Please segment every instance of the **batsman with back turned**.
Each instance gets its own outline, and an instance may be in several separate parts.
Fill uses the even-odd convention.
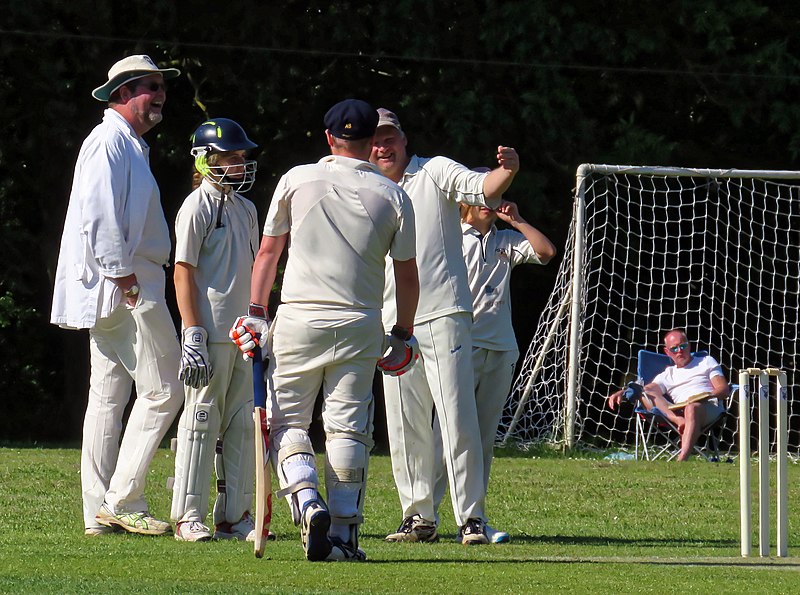
[[[258,343],[269,356],[268,385],[271,455],[281,487],[276,495],[287,498],[295,525],[299,525],[306,558],[312,561],[363,561],[367,554],[359,547],[358,534],[362,518],[373,423],[372,384],[376,362],[388,374],[401,374],[414,365],[417,356],[412,327],[419,291],[416,261],[414,212],[406,193],[368,162],[378,118],[376,110],[365,102],[351,99],[335,104],[324,117],[325,135],[331,154],[314,164],[295,167],[281,178],[271,201],[253,271],[250,309],[231,330],[231,338],[250,356]],[[327,502],[321,497],[314,453],[308,431],[317,394],[321,387],[324,401],[322,415],[326,437],[325,478]],[[391,334],[385,339],[381,319],[384,283],[384,261],[388,253],[393,261],[393,278],[397,287],[396,320]],[[271,325],[268,319],[266,305],[277,271],[277,264],[291,234],[281,294],[282,302]],[[389,352],[382,359],[385,344]]]

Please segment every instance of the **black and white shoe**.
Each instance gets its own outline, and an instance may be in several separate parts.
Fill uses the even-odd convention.
[[[327,561],[337,561],[360,562],[367,561],[366,553],[362,549],[342,540],[337,537],[331,537],[330,541],[332,545],[331,551],[327,558]]]
[[[331,520],[329,512],[322,502],[318,500],[310,500],[304,505],[301,515],[301,537],[306,556],[309,561],[325,561],[331,553],[332,545],[328,535]]]
[[[461,543],[465,545],[479,545],[488,544],[489,540],[486,533],[486,524],[482,519],[476,518],[470,518],[461,528],[460,533],[462,536]]]
[[[431,543],[439,541],[439,536],[434,522],[423,518],[418,514],[405,518],[396,532],[388,535],[384,540],[388,542],[426,542]]]

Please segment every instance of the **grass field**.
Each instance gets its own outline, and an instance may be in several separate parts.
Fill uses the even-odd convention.
[[[0,593],[547,593],[671,593],[800,592],[800,511],[798,507],[800,468],[790,463],[790,559],[739,557],[738,467],[732,464],[607,461],[592,456],[570,458],[542,453],[538,456],[503,453],[496,459],[488,505],[493,525],[512,533],[511,544],[467,548],[453,541],[456,530],[449,505],[443,514],[440,544],[386,544],[382,538],[400,524],[400,512],[387,456],[372,457],[361,544],[370,558],[365,564],[312,564],[304,560],[297,529],[291,524],[285,502],[277,502],[273,525],[280,539],[268,543],[264,559],[254,558],[251,544],[222,542],[180,543],[169,537],[156,538],[119,534],[85,538],[81,516],[78,449],[2,448],[0,452]],[[169,513],[170,494],[163,485],[172,472],[173,454],[166,448],[158,451],[147,490],[152,512],[165,519]]]

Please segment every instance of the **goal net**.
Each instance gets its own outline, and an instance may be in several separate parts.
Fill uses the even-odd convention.
[[[800,306],[800,172],[690,169],[596,165],[582,165],[578,170],[572,226],[555,287],[539,323],[504,410],[497,440],[521,445],[543,442],[604,448],[635,443],[635,421],[631,406],[610,411],[604,398],[635,377],[639,349],[660,350],[663,331],[678,327],[686,329],[694,348],[706,350],[720,362],[730,382],[737,382],[739,369],[748,367],[781,368],[787,373],[790,420],[789,451],[797,456],[800,449],[800,413],[795,402],[798,353],[798,313]],[[722,431],[721,452],[729,454],[736,452],[736,419],[729,419]]]

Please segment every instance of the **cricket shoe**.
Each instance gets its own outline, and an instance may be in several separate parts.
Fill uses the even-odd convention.
[[[439,536],[437,532],[435,523],[423,518],[417,514],[405,518],[396,532],[389,535],[384,540],[388,542],[421,542],[432,543],[439,541]]]
[[[508,532],[497,530],[486,523],[485,528],[486,535],[490,543],[495,544],[508,543],[510,540],[510,536]]]
[[[486,524],[482,519],[474,518],[470,518],[461,528],[460,533],[462,537],[461,543],[465,545],[479,545],[488,544],[489,540],[486,533]]]
[[[301,513],[301,538],[307,559],[311,561],[326,561],[332,550],[332,544],[328,534],[331,521],[330,514],[320,500],[311,500],[306,502]]]
[[[116,528],[102,525],[100,526],[86,527],[84,532],[85,536],[94,537],[114,533]]]
[[[97,522],[105,526],[113,528],[118,527],[128,532],[138,534],[159,536],[172,533],[172,528],[169,523],[156,519],[146,512],[117,513],[113,513],[105,502],[101,507],[96,517]]]
[[[177,523],[174,536],[177,541],[197,542],[202,542],[212,540],[212,535],[209,528],[199,521],[183,521]]]
[[[255,523],[250,513],[246,511],[237,523],[222,522],[215,525],[215,530],[213,538],[217,540],[237,540],[251,542],[255,542]],[[275,535],[269,532],[267,540],[275,540]]]
[[[349,542],[345,542],[337,537],[331,537],[330,540],[332,546],[330,554],[327,556],[326,561],[364,562],[367,558],[366,553],[359,547],[355,547]]]
[[[494,544],[507,543],[510,541],[510,535],[506,532],[495,529],[487,524],[485,525],[486,529],[486,535],[489,542]],[[455,538],[455,542],[461,543],[463,538],[461,529],[460,528]]]

